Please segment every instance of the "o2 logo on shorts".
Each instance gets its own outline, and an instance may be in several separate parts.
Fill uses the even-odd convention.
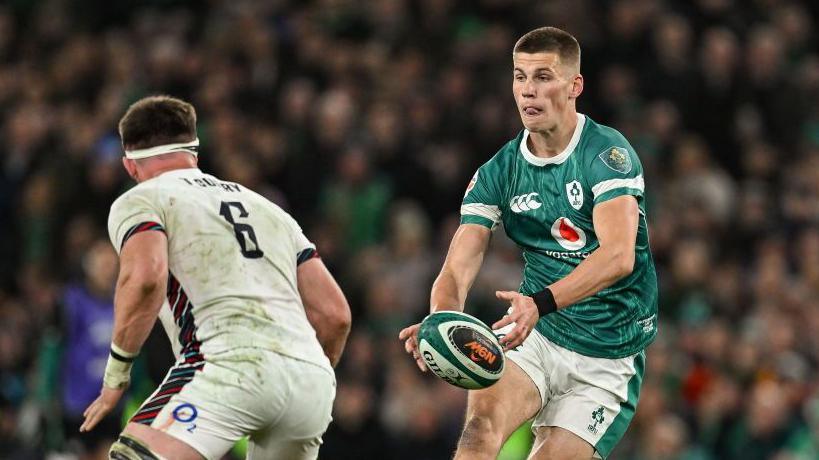
[[[173,410],[172,414],[173,418],[177,421],[185,424],[189,423],[191,424],[187,427],[187,431],[192,433],[196,427],[196,423],[191,423],[196,419],[198,415],[198,411],[195,406],[189,403],[183,403],[178,406]]]

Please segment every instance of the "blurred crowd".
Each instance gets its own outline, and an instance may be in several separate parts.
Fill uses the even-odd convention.
[[[557,25],[576,35],[582,45],[585,86],[578,110],[625,133],[645,166],[651,243],[661,282],[659,339],[648,349],[647,369],[636,419],[611,458],[646,460],[740,459],[819,460],[819,2],[778,0],[550,0],[196,1],[10,0],[0,7],[0,459],[102,459],[122,420],[160,380],[172,359],[167,340],[155,330],[135,371],[130,402],[91,435],[78,435],[78,419],[98,390],[110,338],[112,293],[117,261],[105,230],[109,205],[132,184],[121,167],[116,122],[130,103],[147,94],[166,93],[192,101],[198,112],[202,170],[257,190],[295,215],[344,289],[353,309],[353,329],[339,371],[334,421],[325,437],[321,459],[447,459],[453,450],[464,418],[465,392],[418,372],[397,339],[397,331],[427,314],[429,290],[457,224],[460,201],[473,171],[522,128],[511,95],[511,49],[518,36],[540,25]],[[507,309],[492,296],[495,289],[517,289],[521,266],[519,251],[498,229],[466,309],[490,322]],[[525,457],[526,435],[520,447],[504,451],[504,459]]]

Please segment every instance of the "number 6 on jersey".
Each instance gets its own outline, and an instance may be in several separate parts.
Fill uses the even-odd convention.
[[[235,207],[239,212],[238,218],[247,218],[249,214],[241,202],[221,202],[220,213],[233,227],[236,238],[239,244],[242,255],[247,258],[253,259],[263,257],[264,253],[260,248],[258,242],[254,229],[251,225],[236,222],[231,212],[231,207]],[[248,251],[247,244],[248,239],[253,243],[254,249]],[[247,237],[242,234],[246,233]]]

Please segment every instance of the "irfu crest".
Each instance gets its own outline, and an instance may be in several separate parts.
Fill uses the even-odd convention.
[[[588,425],[587,429],[594,434],[597,434],[598,430],[598,425],[604,423],[605,419],[604,414],[604,410],[603,406],[600,406],[591,413],[592,423]]]
[[[580,210],[583,205],[584,197],[582,187],[579,181],[575,180],[566,184],[566,192],[568,200],[571,206],[576,210]]]

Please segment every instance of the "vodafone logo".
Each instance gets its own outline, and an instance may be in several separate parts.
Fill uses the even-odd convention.
[[[555,221],[551,227],[551,234],[562,247],[568,250],[576,251],[583,248],[586,244],[586,237],[585,232],[574,224],[567,217],[560,217]]]
[[[509,204],[511,210],[515,213],[519,213],[537,209],[541,207],[542,203],[538,201],[539,194],[534,192],[526,194],[513,197]]]

